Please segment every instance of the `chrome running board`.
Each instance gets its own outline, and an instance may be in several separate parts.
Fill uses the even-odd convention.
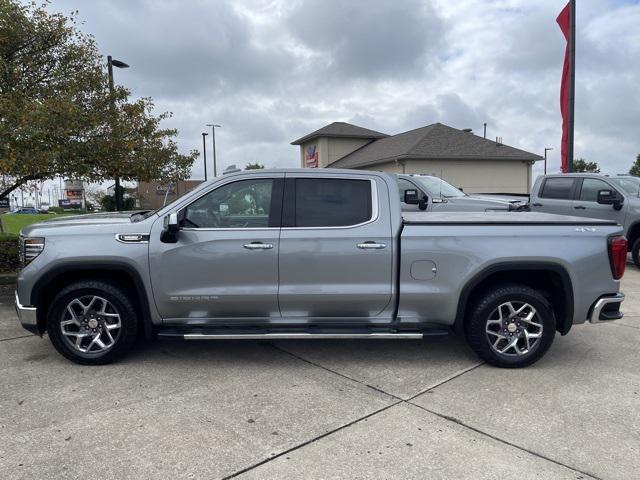
[[[367,338],[384,339],[419,339],[423,338],[423,334],[418,332],[394,333],[381,333],[377,332],[369,333],[315,333],[293,332],[291,333],[274,333],[252,334],[210,334],[190,333],[184,334],[183,338],[188,340],[209,339],[231,339],[235,340],[242,339],[258,340],[263,339],[316,339],[320,338],[329,339],[363,339]]]
[[[309,333],[305,332],[275,333],[271,332],[267,333],[194,333],[162,332],[162,331],[157,334],[162,337],[181,337],[187,340],[264,340],[287,339],[422,339],[425,335],[421,332],[406,332],[394,333],[388,332],[352,333]]]

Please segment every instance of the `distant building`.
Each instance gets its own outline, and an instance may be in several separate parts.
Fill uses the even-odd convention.
[[[137,191],[138,206],[142,209],[146,209],[153,210],[161,208],[165,203],[165,197],[167,204],[172,202],[186,193],[192,190],[203,182],[200,180],[184,180],[169,184],[156,182],[138,182]]]
[[[342,168],[361,169],[399,173],[415,173],[435,175],[469,193],[530,193],[532,165],[543,157],[476,135],[470,130],[461,130],[437,123],[395,135],[388,135],[344,122],[334,122],[291,143],[300,146],[300,163],[303,168]]]

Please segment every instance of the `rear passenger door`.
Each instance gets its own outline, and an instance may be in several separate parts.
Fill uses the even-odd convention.
[[[541,212],[564,215],[574,215],[573,201],[578,181],[578,178],[564,176],[562,177],[548,177],[543,180],[537,197],[533,199],[530,205],[531,210]]]
[[[283,320],[335,324],[342,318],[349,318],[351,323],[361,321],[368,324],[370,317],[386,318],[392,294],[393,244],[387,185],[382,179],[356,175],[346,177],[328,175],[322,178],[300,174],[286,177],[283,205],[283,219],[280,240],[278,301]],[[379,209],[379,203],[388,207]]]

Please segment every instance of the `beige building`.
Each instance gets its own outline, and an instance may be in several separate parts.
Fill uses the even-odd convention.
[[[401,173],[429,174],[439,177],[469,193],[530,193],[532,166],[541,156],[477,136],[469,130],[461,130],[437,123],[392,136],[343,122],[334,122],[293,142],[300,147],[300,163],[303,168],[349,168]]]

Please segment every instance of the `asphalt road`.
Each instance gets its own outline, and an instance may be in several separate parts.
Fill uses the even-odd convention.
[[[0,479],[23,479],[269,478],[464,478],[483,479],[505,478],[629,479],[640,476],[640,271],[630,265],[623,282],[625,319],[611,324],[577,326],[566,337],[558,337],[548,355],[534,366],[520,370],[502,370],[482,364],[456,337],[394,341],[185,342],[168,339],[138,346],[134,353],[118,364],[102,367],[82,367],[69,362],[55,352],[48,340],[29,335],[18,326],[10,297],[0,297]]]

